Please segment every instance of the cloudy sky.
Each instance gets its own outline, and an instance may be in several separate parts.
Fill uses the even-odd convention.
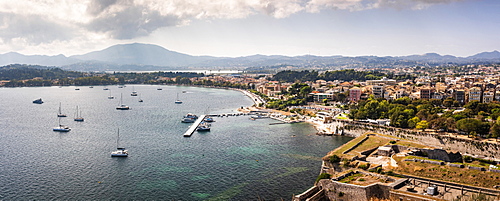
[[[258,54],[295,56],[308,54],[329,56],[334,55],[356,56],[363,55],[393,56],[430,53],[449,54],[457,56],[468,56],[485,51],[500,50],[500,0],[495,0],[0,0],[0,53],[16,52],[27,54],[55,55],[62,54],[69,56],[103,49],[112,45],[139,42],[159,45],[170,50],[193,55],[227,56],[234,57]]]

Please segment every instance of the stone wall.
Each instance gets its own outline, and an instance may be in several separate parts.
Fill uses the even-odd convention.
[[[418,141],[429,146],[455,152],[457,151],[463,154],[467,154],[476,155],[480,157],[489,157],[500,158],[500,144],[477,141],[476,140],[459,138],[445,135],[434,134],[412,130],[378,125],[368,123],[356,122],[344,120],[335,120],[330,124],[333,128],[337,127],[343,131],[344,135],[355,137],[360,136],[368,132],[378,133],[398,137],[405,139]]]
[[[390,187],[377,183],[366,186],[362,186],[350,184],[343,183],[335,181],[325,179],[319,181],[317,184],[323,188],[326,196],[329,200],[344,201],[364,201],[369,200],[370,197],[375,197],[383,199],[389,198]]]

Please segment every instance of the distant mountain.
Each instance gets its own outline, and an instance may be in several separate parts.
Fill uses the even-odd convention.
[[[78,62],[80,62],[80,60],[72,58],[69,58],[61,54],[59,55],[54,56],[36,55],[25,55],[13,52],[8,52],[10,53],[0,54],[0,65],[3,66],[11,64],[29,64],[33,65],[54,66],[61,66],[70,64]]]
[[[17,63],[24,64],[51,66],[58,66],[68,70],[87,71],[110,71],[139,70],[207,69],[236,68],[244,69],[248,68],[257,69],[264,69],[273,66],[294,66],[298,68],[308,69],[312,68],[317,69],[332,69],[362,67],[375,68],[386,68],[408,66],[426,66],[449,65],[477,64],[500,63],[500,52],[497,51],[480,53],[469,57],[458,57],[450,55],[442,55],[435,53],[429,53],[421,55],[413,55],[392,57],[364,56],[348,57],[336,55],[337,56],[323,56],[305,55],[301,56],[263,55],[256,55],[241,57],[226,57],[194,56],[168,50],[158,45],[135,43],[130,44],[125,44],[115,45],[99,51],[95,51],[84,54],[67,57],[63,55],[50,56],[38,55],[32,55],[30,56],[12,52],[4,54],[0,54],[0,66]]]
[[[160,46],[156,45],[136,43],[124,44],[112,46],[100,51],[96,51],[81,55],[70,56],[70,58],[87,61],[98,61],[107,63],[111,63],[123,65],[127,64],[140,65],[169,66],[185,66],[201,62],[201,61],[213,59],[215,57],[197,57],[168,50]]]
[[[475,55],[468,57],[466,58],[475,59],[496,59],[500,58],[500,52],[495,50],[496,51],[489,52],[485,52],[479,53]]]

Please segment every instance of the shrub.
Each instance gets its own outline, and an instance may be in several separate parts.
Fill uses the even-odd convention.
[[[332,163],[337,163],[341,161],[341,158],[340,157],[336,155],[333,155],[329,157],[329,162]]]
[[[331,175],[327,173],[322,173],[317,177],[316,182],[317,182],[322,179],[330,179],[331,177]]]

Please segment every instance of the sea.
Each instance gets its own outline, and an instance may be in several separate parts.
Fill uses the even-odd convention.
[[[125,87],[107,86],[0,88],[0,200],[238,200],[290,200],[294,194],[299,194],[311,187],[320,171],[321,159],[325,154],[352,139],[344,136],[317,136],[314,128],[309,123],[279,124],[273,119],[250,119],[248,115],[215,117],[210,132],[196,132],[190,137],[182,137],[191,124],[181,122],[181,118],[188,113],[198,114],[236,114],[238,108],[252,106],[252,100],[240,92],[232,90],[209,88],[177,86],[127,85]],[[119,158],[109,156],[119,146],[129,149],[129,157]],[[51,129],[61,124],[71,127],[69,132],[56,132]],[[85,121],[81,122],[74,121],[77,105]],[[115,110],[121,102],[129,106],[131,110]],[[59,106],[68,117],[57,117]],[[35,104],[31,101],[42,97],[44,104]],[[173,103],[178,97],[184,103],[180,104]],[[137,91],[139,96],[131,96],[131,91]],[[111,94],[115,99],[108,99]]]

